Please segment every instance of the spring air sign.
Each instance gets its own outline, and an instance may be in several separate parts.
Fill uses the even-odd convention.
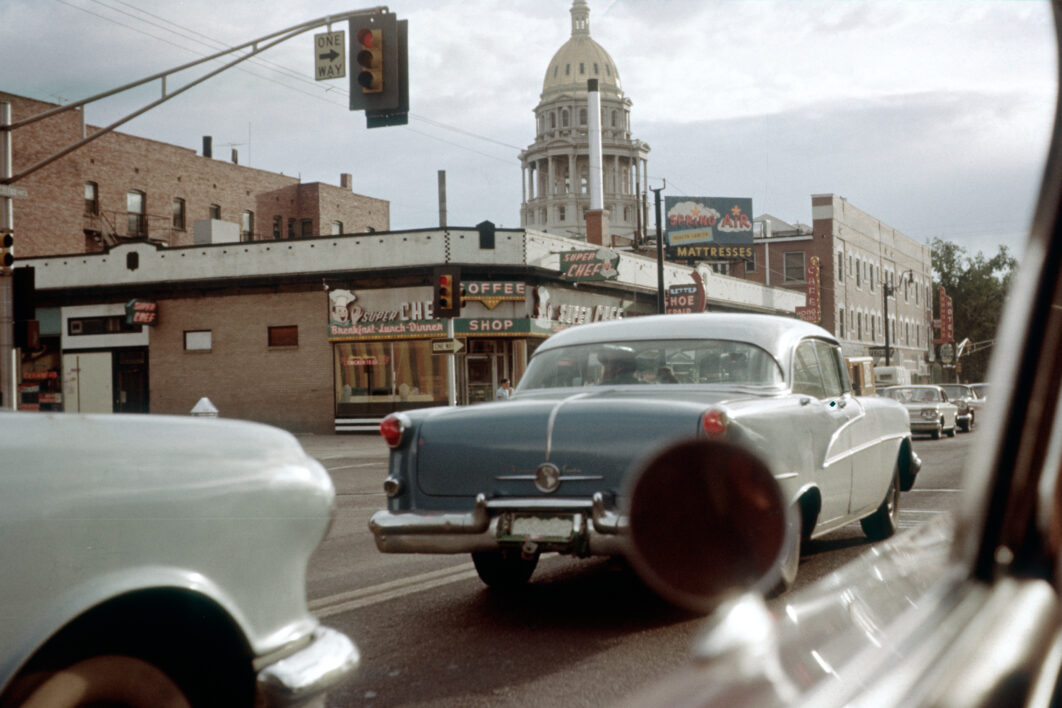
[[[753,231],[751,198],[690,197],[669,197],[665,197],[666,217],[666,241],[669,258],[706,260],[752,258]]]

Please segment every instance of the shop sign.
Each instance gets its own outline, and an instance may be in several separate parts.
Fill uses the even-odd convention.
[[[608,248],[600,248],[595,250],[573,251],[567,251],[560,253],[560,267],[561,277],[568,282],[579,282],[613,280],[618,279],[618,272],[617,268],[620,258],[618,253]]]
[[[385,356],[381,358],[374,355],[361,356],[357,355],[353,355],[343,360],[344,366],[375,366],[387,364],[389,361],[389,357]]]
[[[431,312],[432,300],[418,301],[409,301],[401,303],[394,310],[368,310],[357,304],[358,296],[351,291],[344,289],[329,290],[329,324],[344,327],[361,323],[386,323],[396,321],[432,320]]]
[[[795,311],[802,320],[814,323],[820,322],[821,318],[820,285],[820,268],[818,256],[812,256],[809,260],[806,267],[806,301],[805,306],[798,306]]]
[[[665,313],[671,314],[692,313],[704,312],[706,304],[706,295],[703,280],[696,270],[691,274],[694,282],[689,284],[673,285],[668,287],[665,300]]]
[[[461,284],[464,289],[462,297],[465,302],[480,301],[489,309],[494,309],[500,302],[507,301],[524,302],[526,295],[526,286],[524,282],[518,281],[463,281]]]
[[[952,298],[946,294],[944,287],[940,286],[938,290],[939,329],[940,337],[934,340],[934,344],[940,344],[948,342],[954,342],[954,315]]]
[[[134,299],[125,304],[126,320],[126,324],[131,325],[142,325],[153,326],[157,325],[158,317],[158,306],[156,301],[152,300]]]
[[[396,321],[361,323],[346,325],[331,324],[329,330],[329,339],[334,340],[345,341],[363,339],[375,339],[423,338],[445,336],[446,332],[445,322],[441,320],[422,320],[418,321]]]
[[[665,197],[666,225],[665,242],[668,249],[668,255],[674,258],[751,258],[753,241],[752,208],[752,198],[686,197]]]

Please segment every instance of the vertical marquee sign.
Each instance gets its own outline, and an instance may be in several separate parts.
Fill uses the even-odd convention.
[[[806,301],[805,306],[796,307],[796,311],[802,320],[814,323],[819,323],[821,319],[820,280],[820,265],[818,256],[813,256],[809,259],[806,269]]]

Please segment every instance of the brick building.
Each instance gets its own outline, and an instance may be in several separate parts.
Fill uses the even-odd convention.
[[[932,250],[850,204],[845,198],[831,194],[812,195],[812,226],[788,224],[768,214],[757,217],[758,235],[754,240],[754,259],[731,270],[736,275],[767,285],[802,291],[807,291],[807,265],[812,257],[819,257],[820,324],[840,339],[846,356],[873,356],[876,365],[891,364],[905,367],[915,377],[928,377],[933,354]],[[888,323],[889,354],[886,358],[886,318]],[[885,285],[890,291],[886,300]]]
[[[16,257],[97,252],[126,240],[146,240],[172,248],[206,242],[267,240],[310,237],[318,235],[389,230],[389,202],[353,193],[351,174],[340,175],[340,186],[317,183],[300,183],[299,179],[211,158],[210,139],[204,138],[204,155],[194,150],[112,131],[17,181],[17,186],[28,191],[28,198],[18,200],[15,210]],[[99,128],[83,125],[83,111],[76,108],[13,130],[13,173],[17,175]],[[0,101],[11,103],[13,124],[57,107],[53,104],[0,92]]]

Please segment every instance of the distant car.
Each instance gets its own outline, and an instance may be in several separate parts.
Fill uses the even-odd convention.
[[[879,394],[897,401],[904,405],[910,415],[910,428],[912,432],[927,433],[938,440],[944,433],[953,438],[957,429],[958,407],[949,401],[947,395],[941,387],[936,385],[914,385],[910,386],[893,386],[879,389]]]
[[[527,583],[542,552],[557,552],[581,556],[622,554],[620,498],[632,467],[649,453],[678,440],[712,437],[751,446],[771,458],[798,520],[781,585],[791,584],[796,574],[801,539],[814,538],[858,519],[869,538],[884,539],[895,530],[900,492],[913,486],[920,463],[912,448],[906,411],[892,400],[854,397],[838,341],[823,328],[790,318],[744,314],[687,314],[651,316],[579,326],[557,333],[538,347],[510,401],[459,408],[430,408],[391,414],[380,429],[392,449],[385,489],[388,507],[374,514],[369,523],[380,551],[390,553],[470,553],[483,582],[497,588]]]
[[[359,663],[358,649],[343,633],[321,626],[307,609],[305,579],[308,560],[330,526],[335,492],[328,474],[289,433],[263,425],[229,420],[159,416],[10,413],[0,414],[0,517],[2,524],[0,602],[0,705],[81,706],[318,706],[328,688],[348,676]]]
[[[977,383],[973,384],[969,384],[970,387],[979,398],[983,400],[987,400],[990,385],[987,383]]]
[[[974,427],[983,409],[984,399],[976,393],[972,386],[964,384],[939,384],[950,400],[958,407],[957,418],[959,429],[965,432],[970,432]]]

